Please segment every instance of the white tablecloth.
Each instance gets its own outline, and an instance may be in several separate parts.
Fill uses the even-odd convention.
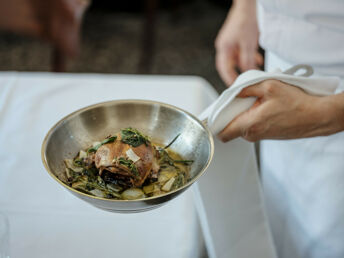
[[[179,197],[158,209],[140,214],[116,214],[99,210],[81,201],[62,188],[45,172],[40,159],[40,147],[45,134],[56,121],[71,112],[84,106],[107,100],[130,98],[135,99],[151,99],[176,105],[197,115],[218,96],[208,83],[199,77],[187,76],[154,76],[30,73],[5,72],[0,74],[0,210],[9,216],[10,223],[10,239],[11,257],[103,257],[149,257],[184,258],[202,256],[202,237],[194,204],[197,204],[205,239],[211,257],[275,257],[266,225],[261,199],[252,145],[240,140],[227,144],[216,143],[216,153],[213,163],[200,183],[200,192],[194,187],[195,193],[189,190]]]

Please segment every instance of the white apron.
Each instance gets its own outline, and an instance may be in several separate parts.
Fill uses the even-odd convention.
[[[293,140],[266,140],[261,142],[261,164],[262,180],[268,216],[277,252],[279,258],[344,258],[344,131],[330,136]],[[260,26],[262,33],[260,42],[267,51],[266,58],[266,69],[271,70],[277,68],[285,69],[297,63],[306,63],[315,66],[315,73],[344,76],[344,18],[344,1],[324,1],[320,4],[320,0],[312,1],[305,0],[295,1],[277,1],[263,0],[264,9],[260,16]],[[312,12],[316,14],[322,13],[322,23],[329,25],[333,18],[325,19],[334,11],[339,12],[341,7],[341,16],[334,13],[336,22],[335,26],[329,27],[307,21],[307,17],[313,17]],[[328,9],[320,9],[326,4]],[[290,18],[293,10],[296,14]],[[315,32],[321,32],[321,37]],[[291,23],[295,27],[288,27]],[[314,30],[306,30],[312,27]],[[295,36],[299,37],[294,41]]]

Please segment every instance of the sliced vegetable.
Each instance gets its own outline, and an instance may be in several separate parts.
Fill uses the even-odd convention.
[[[105,197],[106,196],[104,192],[104,191],[98,189],[94,189],[88,192],[92,193],[94,196],[101,197]]]
[[[85,189],[86,187],[87,181],[87,177],[85,176],[83,176],[79,178],[79,180],[73,183],[72,182],[72,187],[78,189]]]
[[[72,159],[65,159],[64,162],[67,168],[68,168],[76,172],[81,172],[83,171],[83,167],[77,166],[74,164],[74,160]]]
[[[152,194],[152,196],[156,196],[161,195],[167,193],[163,191],[161,191],[160,190],[155,192]]]
[[[126,154],[128,158],[129,159],[133,161],[134,163],[138,161],[139,159],[140,161],[140,157],[136,155],[136,154],[130,147],[126,152]]]
[[[163,183],[169,180],[169,178],[165,175],[159,175],[158,177],[158,181],[159,183]]]
[[[87,188],[86,187],[86,183],[85,183],[81,181],[78,181],[72,184],[72,187],[76,189],[80,189],[80,187],[83,189]]]
[[[78,181],[79,179],[82,175],[82,173],[80,172],[76,172],[69,168],[66,168],[66,174],[68,181],[68,182],[72,183]]]
[[[87,158],[87,152],[86,152],[82,150],[79,152],[79,159],[83,159]]]
[[[122,194],[122,198],[128,200],[133,200],[141,198],[143,198],[145,197],[144,193],[141,189],[137,188],[132,188],[125,190]]]
[[[170,191],[175,180],[175,177],[174,177],[170,179],[168,179],[170,180],[166,182],[161,189],[162,190],[167,192]]]
[[[147,194],[147,195],[160,190],[160,189],[159,185],[155,184],[149,184],[151,185],[144,186],[143,189],[144,193]]]
[[[94,181],[90,181],[90,179],[86,184],[86,189],[89,193],[90,192],[95,189],[97,189],[103,192],[104,197],[111,198],[115,197],[117,198],[121,198],[121,195],[118,193],[106,187],[104,182],[100,177],[96,177],[98,178]]]
[[[174,182],[172,186],[172,189],[176,189],[179,188],[185,184],[185,177],[184,173],[179,173]]]
[[[170,171],[161,171],[158,177],[158,181],[159,183],[163,183],[171,179],[171,178],[176,176],[177,174],[178,173],[174,170]]]
[[[115,184],[111,183],[109,184],[106,185],[106,186],[108,189],[117,193],[123,190],[123,188]]]
[[[72,178],[72,173],[70,168],[66,168],[65,170],[66,174],[68,180]]]

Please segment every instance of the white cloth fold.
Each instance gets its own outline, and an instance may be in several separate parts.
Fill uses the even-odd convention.
[[[291,85],[299,87],[309,94],[320,96],[325,96],[334,94],[340,82],[340,78],[331,76],[316,76],[308,77],[286,74],[279,70],[274,72],[265,72],[257,70],[249,70],[239,76],[231,86],[220,95],[218,99],[207,108],[199,117],[202,120],[207,119],[208,126],[213,134],[217,134],[223,130],[236,116],[250,108],[256,100],[256,97],[240,98],[235,97],[245,88],[266,80],[273,79],[278,80]]]

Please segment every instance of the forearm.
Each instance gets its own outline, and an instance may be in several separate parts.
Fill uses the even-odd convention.
[[[318,108],[319,111],[321,115],[322,122],[326,125],[327,129],[325,133],[325,135],[333,134],[339,132],[344,131],[344,93],[340,93],[342,94],[338,94],[320,98],[320,102]]]
[[[227,23],[230,19],[231,18],[241,20],[239,19],[244,19],[246,20],[246,24],[250,24],[250,26],[254,25],[255,27],[259,26],[257,25],[256,4],[256,0],[238,0],[234,1],[226,19],[225,23]]]
[[[228,25],[232,19],[239,20],[244,19],[248,25],[253,23],[256,27],[257,20],[256,13],[256,0],[234,0],[232,6],[229,11],[223,27],[226,27],[227,23]]]
[[[242,11],[249,12],[256,12],[256,0],[237,0],[233,1],[232,9],[238,9]]]

